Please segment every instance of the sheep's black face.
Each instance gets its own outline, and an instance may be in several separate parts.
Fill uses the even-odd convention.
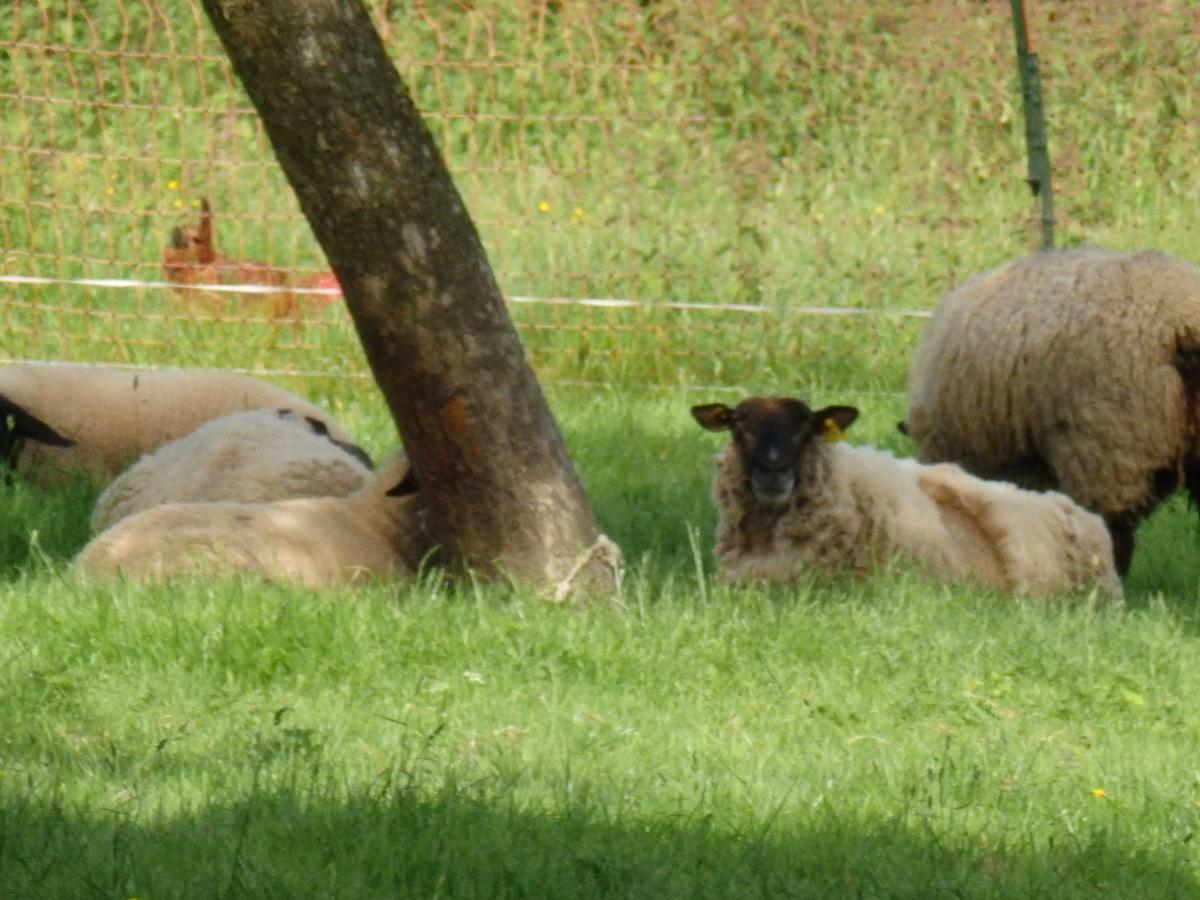
[[[767,505],[784,505],[790,499],[795,486],[796,470],[803,451],[817,434],[813,412],[799,400],[750,398],[736,406],[733,416],[732,438],[743,461],[751,490],[757,500]]]
[[[692,414],[704,428],[717,431],[731,430],[733,442],[745,468],[749,488],[757,500],[765,505],[780,506],[789,502],[795,489],[797,471],[803,455],[812,442],[830,434],[838,434],[857,417],[857,410],[846,406],[831,407],[815,412],[800,400],[778,397],[750,397],[732,409],[720,403],[693,407]]]

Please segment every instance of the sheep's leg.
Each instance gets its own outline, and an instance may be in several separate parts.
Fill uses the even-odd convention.
[[[1186,455],[1183,464],[1184,482],[1188,495],[1190,504],[1200,511],[1200,458],[1194,452]]]
[[[1111,536],[1113,546],[1114,562],[1118,574],[1123,580],[1127,575],[1129,570],[1134,549],[1137,519],[1126,513],[1105,517],[1105,521]]]

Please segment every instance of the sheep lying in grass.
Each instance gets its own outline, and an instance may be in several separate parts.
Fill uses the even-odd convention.
[[[1038,253],[976,276],[945,296],[919,345],[911,375],[906,427],[926,462],[956,462],[977,475],[1007,479],[1027,487],[1060,490],[1104,518],[1112,534],[1118,570],[1126,574],[1132,556],[1136,526],[1182,483],[1196,502],[1200,496],[1200,268],[1158,252],[1118,253],[1093,248]]]
[[[106,366],[59,363],[30,363],[0,367],[0,413],[5,425],[0,441],[0,453],[17,471],[49,484],[61,480],[80,469],[104,483],[138,457],[190,432],[208,420],[239,410],[288,408],[322,423],[334,439],[350,443],[350,438],[326,412],[281,387],[247,376],[218,370],[178,369],[136,371]]]
[[[148,509],[123,519],[93,539],[74,559],[73,571],[91,580],[125,579],[136,582],[156,582],[179,574],[212,573],[250,573],[311,587],[330,586],[368,576],[396,575],[415,571],[432,550],[417,485],[402,451],[389,458],[363,487],[347,497],[315,497],[263,503],[222,502],[169,504]]]
[[[732,432],[732,442],[719,454],[713,492],[719,515],[715,553],[722,575],[731,581],[758,580],[787,581],[811,568],[865,570],[899,555],[948,580],[967,579],[1021,594],[1033,595],[1095,587],[1116,598],[1122,590],[1114,569],[1110,539],[1102,521],[1061,494],[1029,492],[1008,484],[982,481],[951,465],[926,466],[875,449],[831,442],[858,417],[854,407],[833,406],[813,412],[801,400],[752,396],[733,408],[720,403],[693,407],[693,416],[707,430]]]
[[[324,423],[286,409],[276,411],[258,410],[230,414],[207,422],[188,435],[160,447],[119,475],[99,497],[90,523],[95,533],[138,511],[163,504],[208,501],[264,502],[301,497],[345,496],[360,488],[372,475],[369,458],[359,447],[332,439]]]

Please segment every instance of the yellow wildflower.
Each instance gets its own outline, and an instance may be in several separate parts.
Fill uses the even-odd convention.
[[[538,202],[537,208],[540,212],[545,213],[549,212],[551,207],[548,201],[543,200]]]
[[[178,188],[179,184],[177,180],[168,180],[167,185],[168,189],[172,190],[176,190]]]
[[[1103,788],[1096,788],[1091,791],[1092,796],[1097,799],[1103,799],[1107,796]]]

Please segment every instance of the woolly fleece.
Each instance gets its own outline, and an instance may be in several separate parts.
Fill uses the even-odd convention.
[[[910,378],[907,429],[926,462],[952,461],[981,476],[1006,478],[1028,487],[1059,489],[1086,507],[1107,517],[1124,513],[1147,514],[1157,502],[1156,484],[1182,480],[1185,455],[1195,451],[1196,426],[1175,360],[1179,351],[1200,350],[1200,268],[1153,250],[1129,254],[1093,249],[1042,252],[975,277],[946,295],[920,343]]]
[[[951,465],[927,466],[872,448],[814,441],[799,460],[795,491],[784,506],[768,506],[755,501],[740,454],[731,443],[718,456],[713,495],[719,514],[715,554],[723,578],[732,581],[758,580],[787,581],[811,569],[867,571],[900,555],[936,577],[949,581],[970,580],[1020,594],[1036,595],[1097,587],[1107,596],[1121,597],[1121,585],[1113,566],[1111,540],[1103,522],[1059,494],[1040,494],[978,479]]]
[[[257,504],[230,502],[170,504],[147,509],[122,520],[93,539],[75,558],[72,571],[88,579],[154,582],[178,575],[213,572],[250,573],[315,588],[350,582],[363,577],[396,575],[415,570],[432,548],[427,533],[419,492],[397,497],[386,495],[408,475],[408,462],[401,451],[389,458],[362,489],[347,497],[304,498]]]
[[[46,484],[60,482],[73,471],[84,470],[103,484],[131,462],[171,440],[187,435],[202,423],[232,412],[263,408],[288,408],[323,422],[333,437],[349,443],[350,439],[327,412],[281,387],[247,376],[218,370],[176,369],[137,371],[106,366],[62,363],[29,363],[0,367],[0,395],[50,425],[56,432],[77,442],[74,447],[60,449],[26,440],[17,464],[18,471]]]
[[[136,512],[167,503],[230,501],[257,503],[303,497],[331,496],[342,497],[354,492],[373,476],[370,468],[322,434],[318,434],[303,416],[291,411],[258,410],[231,414],[206,422],[191,433],[148,454],[116,478],[99,497],[90,524],[95,534]]]

